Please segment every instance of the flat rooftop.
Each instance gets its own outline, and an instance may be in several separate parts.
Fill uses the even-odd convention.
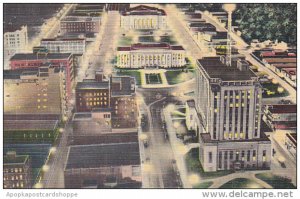
[[[18,155],[11,157],[7,155],[6,154],[3,158],[3,163],[6,164],[24,164],[27,160],[30,157],[27,155]]]
[[[76,89],[108,89],[109,87],[109,83],[108,81],[106,82],[78,82],[76,86]]]
[[[18,53],[13,56],[12,56],[10,60],[12,61],[19,60],[33,60],[48,59],[67,59],[73,54],[69,53],[50,53],[44,54],[26,53]]]
[[[256,77],[256,75],[250,70],[245,71],[241,71],[237,68],[232,66],[230,67],[226,65],[220,61],[220,57],[205,57],[202,59],[198,59],[197,62],[198,67],[201,67],[206,71],[210,78],[219,78],[223,80],[221,81],[236,81],[251,80],[252,77]]]
[[[289,113],[297,113],[297,105],[291,104],[279,104],[277,105],[268,105],[267,108],[271,113],[279,114],[282,113],[282,114]]]
[[[71,146],[68,152],[68,158],[65,170],[71,169],[88,168],[94,168],[115,166],[138,165],[140,164],[139,143],[137,142],[130,143],[106,144],[89,145]]]
[[[130,45],[132,46],[118,47],[117,50],[120,51],[128,51],[133,50],[150,49],[164,49],[179,50],[183,50],[185,49],[181,46],[177,45],[170,45],[167,43],[137,43],[135,44]]]
[[[58,120],[5,120],[3,121],[4,131],[23,131],[28,130],[32,131],[37,130],[53,130],[57,127],[58,123]]]

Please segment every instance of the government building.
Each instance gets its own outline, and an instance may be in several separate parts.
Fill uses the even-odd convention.
[[[258,79],[254,73],[249,68],[248,62],[241,59],[237,61],[237,66],[226,66],[224,57],[206,57],[197,61],[195,97],[195,106],[187,106],[188,119],[187,126],[189,130],[194,130],[199,137],[200,146],[199,153],[199,159],[205,171],[229,170],[250,169],[269,169],[271,162],[271,142],[267,136],[261,131],[262,97],[262,89]]]
[[[129,10],[121,12],[121,28],[127,30],[134,29],[132,30],[149,29],[164,29],[167,27],[166,14],[164,10],[153,7],[145,6],[146,5],[142,5],[135,7],[129,9]]]
[[[122,68],[140,68],[155,67],[168,68],[177,67],[181,67],[185,66],[186,62],[185,60],[186,54],[185,50],[182,46],[178,46],[170,45],[166,43],[137,43],[130,46],[124,47],[118,47],[117,52],[118,52],[117,57],[117,67]]]

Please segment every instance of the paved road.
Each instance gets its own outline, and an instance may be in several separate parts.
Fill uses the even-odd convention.
[[[177,167],[173,168],[172,160],[175,159],[172,149],[169,142],[165,137],[164,132],[162,125],[161,111],[163,106],[165,102],[165,97],[154,100],[150,100],[152,101],[147,107],[149,126],[150,127],[148,132],[143,132],[148,135],[149,139],[149,146],[145,150],[143,156],[150,159],[150,161],[146,163],[151,165],[151,171],[144,173],[144,188],[181,188],[181,180],[177,172]],[[147,96],[152,93],[155,97],[157,91],[153,90],[150,92],[148,91],[144,93]]]
[[[186,30],[184,22],[181,18],[178,17],[179,13],[179,11],[175,8],[166,6],[165,8],[164,8],[167,14],[168,18],[168,25],[170,29],[172,29],[175,34],[176,39],[183,45],[186,50],[188,54],[190,54],[194,61],[201,58],[202,57],[202,53],[201,50],[197,44],[193,39],[187,30]]]
[[[235,47],[239,50],[239,53],[245,55],[246,59],[254,65],[258,67],[261,71],[265,72],[271,77],[277,80],[282,87],[286,89],[289,93],[290,95],[289,97],[292,102],[296,103],[296,98],[297,94],[296,93],[296,89],[292,87],[289,83],[282,79],[271,70],[258,61],[252,57],[251,53],[252,53],[250,49],[250,51],[245,49],[248,45],[248,44],[244,42],[242,38],[233,33],[230,34],[231,37],[236,43]],[[213,25],[219,30],[223,31],[227,31],[221,24],[219,21],[214,20],[211,16],[212,15],[206,15],[203,13],[201,13],[202,15],[205,20]]]
[[[119,12],[115,11],[108,11],[105,17],[101,26],[101,30],[96,39],[95,46],[90,51],[88,57],[88,61],[84,63],[83,67],[85,67],[84,73],[80,73],[79,80],[81,80],[84,78],[94,78],[95,71],[102,69],[105,74],[111,74],[113,67],[111,61],[114,57],[116,55],[117,41],[119,35],[120,23],[120,17]]]
[[[72,121],[68,121],[64,130],[61,134],[58,145],[56,147],[56,152],[55,152],[53,157],[48,163],[49,169],[45,174],[43,178],[42,183],[44,188],[64,188],[64,169],[67,157],[68,147],[68,138],[70,134],[71,132],[72,134]]]

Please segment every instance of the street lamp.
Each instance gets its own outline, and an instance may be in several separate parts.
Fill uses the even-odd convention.
[[[232,26],[232,13],[236,8],[236,4],[225,4],[224,3],[223,8],[228,14],[228,25],[227,30],[228,28],[227,35],[227,55],[226,64],[227,66],[231,66],[231,41],[230,34]]]

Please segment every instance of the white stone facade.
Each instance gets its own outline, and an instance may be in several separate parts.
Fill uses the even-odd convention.
[[[81,55],[84,54],[86,46],[86,42],[85,39],[45,39],[41,40],[41,46],[47,48],[50,54],[51,53],[69,53]]]
[[[152,7],[146,6],[138,6],[133,8],[132,8],[128,11],[121,13],[121,26],[124,30],[128,30],[155,29],[166,29],[167,25],[166,15],[164,11],[163,10]]]
[[[261,121],[262,90],[256,78],[251,71],[242,71],[236,68],[231,68],[215,58],[211,58],[206,60],[198,61],[198,67],[196,71],[195,107],[198,113],[198,117],[201,122],[201,126],[197,130],[199,134],[200,149],[199,158],[205,171],[212,171],[234,169],[247,169],[270,168],[271,160],[271,141],[260,131]]]
[[[5,32],[3,36],[4,48],[4,69],[9,69],[9,59],[14,55],[17,53],[25,52],[28,43],[28,39],[27,26],[22,26],[20,30],[18,30],[10,32]]]
[[[117,67],[122,68],[136,68],[159,67],[165,68],[178,67],[183,67],[186,63],[185,59],[186,53],[184,49],[180,46],[170,46],[167,44],[162,44],[164,45],[158,44],[151,45],[143,44],[137,44],[130,47],[119,47],[117,57]]]

